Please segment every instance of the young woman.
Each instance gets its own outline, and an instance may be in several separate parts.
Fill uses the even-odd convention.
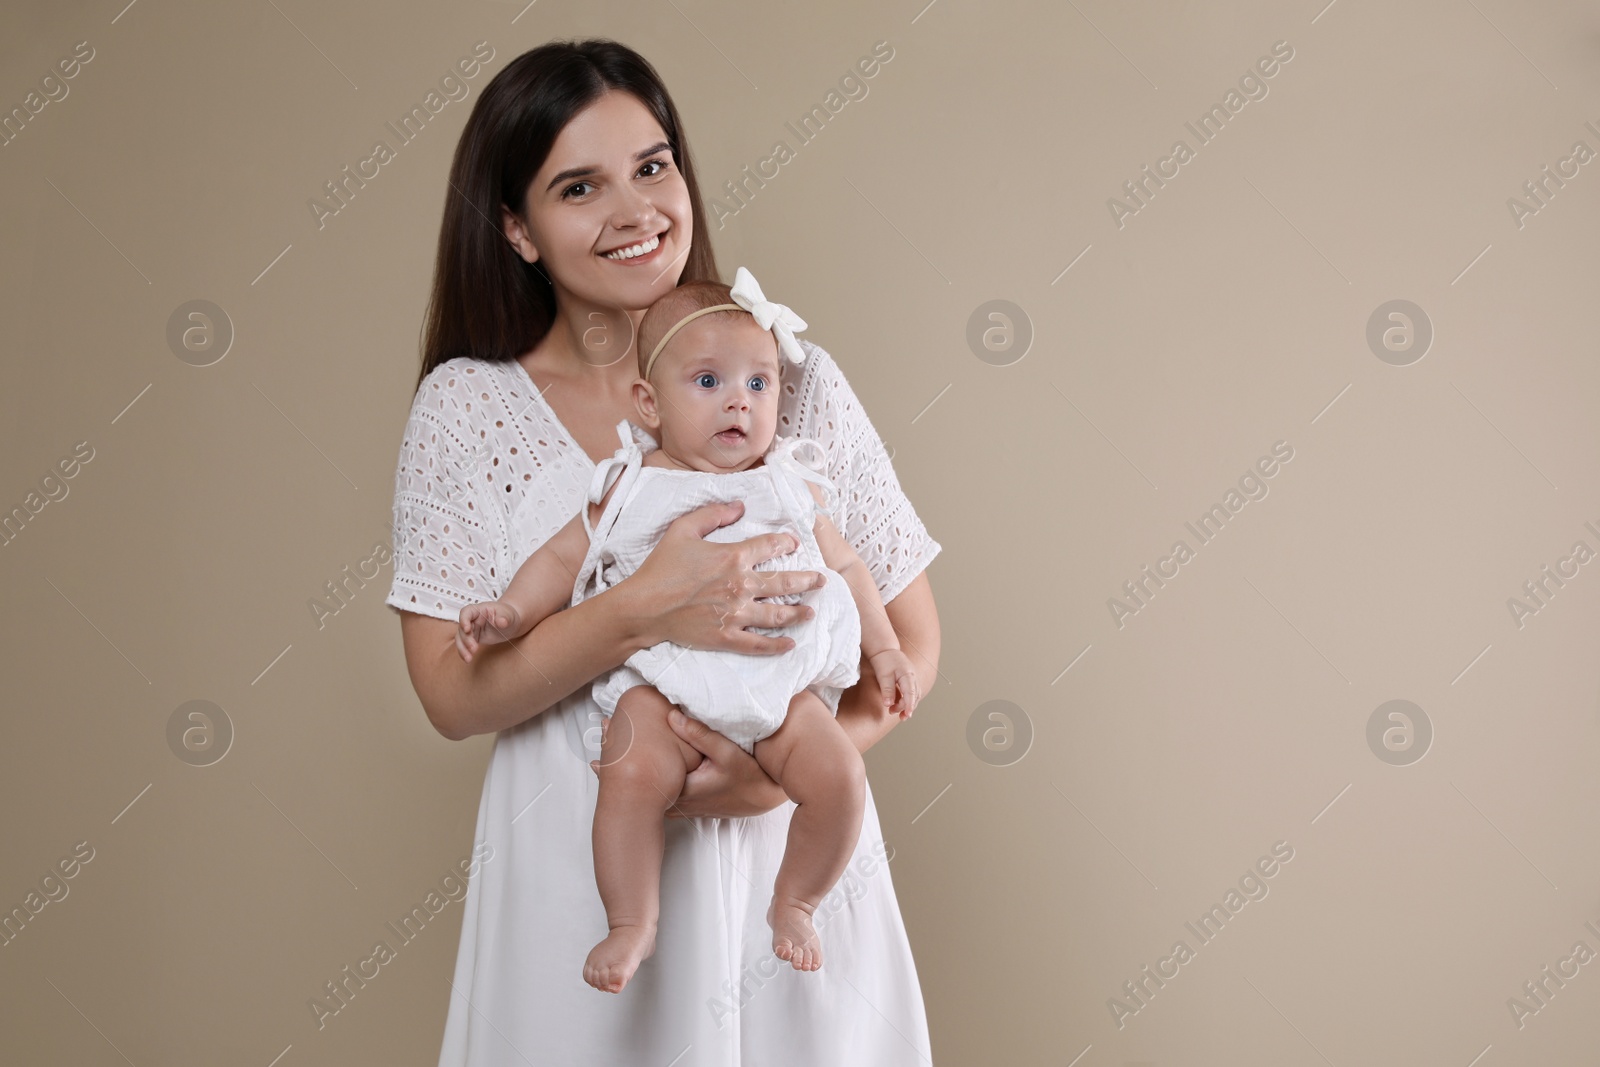
[[[797,972],[774,957],[765,913],[795,806],[737,743],[676,714],[672,729],[706,758],[690,776],[667,827],[656,951],[618,996],[585,985],[578,966],[607,923],[593,886],[592,837],[600,716],[587,683],[659,641],[764,655],[791,643],[745,629],[798,622],[810,608],[762,599],[816,588],[819,571],[755,570],[753,564],[794,548],[781,533],[723,545],[703,535],[738,518],[740,505],[707,505],[678,519],[635,573],[598,595],[551,615],[527,634],[462,662],[454,642],[461,607],[498,596],[520,563],[578,512],[597,462],[615,451],[615,425],[632,410],[633,332],[645,307],[681,281],[717,278],[686,137],[667,91],[643,57],[612,41],[545,44],[515,59],[484,88],[463,131],[451,169],[418,389],[404,435],[395,485],[395,578],[387,603],[400,610],[409,676],[431,722],[449,739],[497,732],[479,811],[476,841],[491,846],[470,884],[440,1065],[617,1063],[658,1065],[894,1067],[932,1062],[920,989],[888,869],[887,851],[868,785],[861,835],[844,876],[813,917],[831,949],[821,971]],[[780,432],[820,439],[845,510],[840,531],[869,567],[923,693],[933,689],[940,631],[925,568],[940,551],[901,490],[880,438],[830,355],[810,344],[805,362],[781,372]],[[896,724],[870,683],[845,691],[837,717],[860,751]]]

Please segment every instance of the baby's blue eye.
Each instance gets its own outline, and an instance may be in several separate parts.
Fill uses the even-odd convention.
[[[766,387],[766,380],[762,377],[758,376],[750,379],[750,385],[757,391],[764,391]]]
[[[709,372],[704,372],[696,378],[697,383],[707,388],[711,388],[715,383],[715,375]]]

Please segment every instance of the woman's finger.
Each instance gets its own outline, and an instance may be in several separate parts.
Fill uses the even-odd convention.
[[[825,584],[825,577],[819,570],[785,570],[781,571],[755,571],[756,591],[753,595],[757,597],[769,597],[803,593],[820,587]]]
[[[725,747],[733,743],[703,723],[689,717],[675,707],[668,712],[668,725],[687,743],[708,758],[714,760],[725,752]]]
[[[719,647],[724,647],[731,651],[749,654],[776,654],[792,650],[795,646],[794,639],[787,637],[775,637],[756,633],[742,629],[725,631],[724,636],[728,643]],[[779,627],[787,623],[778,623]]]
[[[797,551],[800,542],[794,535],[782,532],[772,532],[745,539],[740,544],[745,556],[741,569],[752,568],[754,564]]]
[[[669,726],[686,742],[702,754],[706,759],[690,775],[707,768],[708,763],[720,768],[728,768],[740,762],[756,763],[754,757],[724,735],[699,721],[687,716],[675,707],[668,714]]]
[[[802,603],[788,604],[759,601],[752,606],[753,619],[744,625],[755,625],[770,628],[782,628],[806,621],[815,616],[815,610],[810,606]]]
[[[717,502],[706,504],[685,513],[667,525],[669,534],[680,528],[698,539],[703,539],[712,531],[735,521],[744,513],[742,500],[723,503]]]
[[[773,629],[780,629],[798,625],[816,617],[815,608],[803,602],[787,603],[763,599],[753,599],[740,626],[758,626]],[[771,574],[762,571],[758,579],[760,586],[753,595],[758,598],[805,593],[826,584],[820,571],[796,571]]]

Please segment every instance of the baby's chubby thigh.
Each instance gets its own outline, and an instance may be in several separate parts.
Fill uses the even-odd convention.
[[[775,732],[754,744],[754,755],[766,773],[779,783],[796,804],[823,803],[855,809],[858,821],[865,793],[865,773],[863,757],[827,703],[809,688],[793,695],[786,717]]]
[[[675,705],[654,686],[636,684],[622,693],[604,731],[598,770],[602,790],[635,794],[641,803],[647,802],[665,811],[681,794],[685,776],[702,762],[704,755],[685,742],[671,729],[667,715]]]

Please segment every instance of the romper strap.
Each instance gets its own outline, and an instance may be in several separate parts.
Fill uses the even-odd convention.
[[[614,454],[598,462],[595,467],[586,496],[587,503],[598,503],[615,482],[622,476],[628,466],[642,458],[642,453],[632,436],[629,420],[623,419],[616,428],[621,444]],[[586,505],[583,509],[584,525],[592,540],[594,532],[589,519],[589,510]]]
[[[613,455],[597,463],[581,511],[584,526],[589,535],[589,548],[574,585],[573,601],[590,598],[607,588],[600,554],[620,512],[621,507],[642,467],[642,451],[633,436],[630,421],[626,419],[619,421],[617,430],[621,445]],[[603,512],[597,526],[590,523],[589,503],[598,503],[614,484],[616,488]],[[593,586],[592,591],[585,591],[586,586]]]
[[[781,438],[769,451],[764,462],[789,472],[800,479],[813,483],[822,488],[824,495],[824,504],[815,507],[820,513],[833,517],[839,503],[839,494],[836,486],[825,474],[827,454],[822,444],[815,439],[800,437]],[[801,452],[809,454],[810,458],[802,458]]]

